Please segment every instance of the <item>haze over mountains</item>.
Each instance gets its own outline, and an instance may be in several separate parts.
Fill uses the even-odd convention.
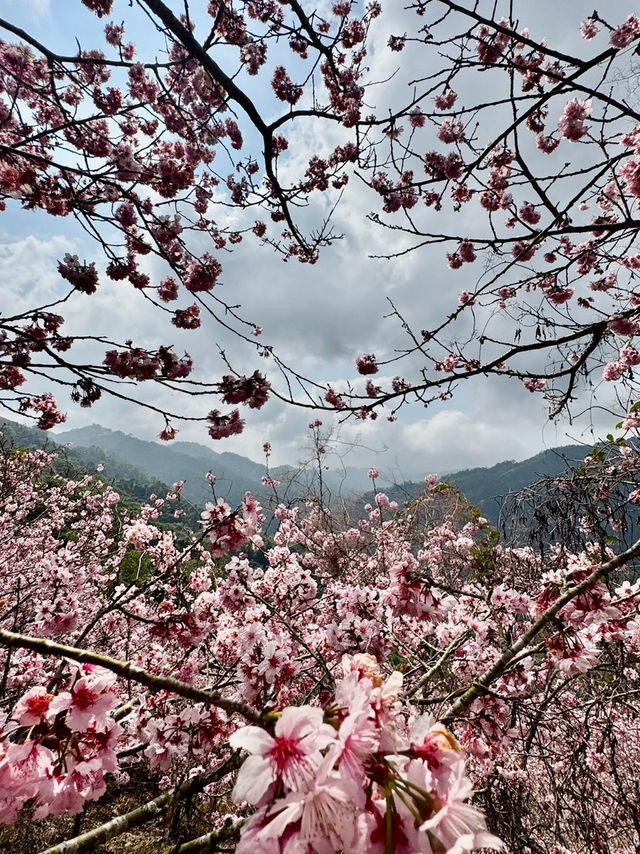
[[[125,461],[134,465],[147,475],[171,484],[182,479],[185,483],[183,494],[191,501],[200,505],[211,499],[211,488],[205,476],[209,470],[216,476],[216,494],[224,498],[233,506],[241,502],[245,492],[250,491],[259,496],[266,491],[261,482],[267,471],[265,462],[258,463],[240,455],[228,452],[216,452],[205,446],[192,442],[173,442],[169,445],[137,439],[133,436],[96,425],[58,433],[55,440],[71,444],[74,450],[80,447],[109,451]],[[309,493],[318,476],[313,467],[279,466],[269,469],[269,475],[282,484],[278,491],[283,500],[297,498]],[[333,497],[364,493],[370,485],[366,469],[343,468],[323,472],[323,482]]]
[[[184,480],[184,497],[200,508],[212,496],[211,487],[205,476],[209,470],[216,476],[216,494],[235,506],[241,502],[245,492],[250,491],[263,501],[273,493],[262,485],[266,465],[233,453],[215,451],[194,442],[175,442],[170,445],[147,441],[97,425],[67,431],[53,435],[5,420],[0,428],[12,443],[21,447],[49,447],[60,450],[93,472],[100,463],[104,466],[103,476],[141,501],[152,492],[160,494],[177,481]],[[492,522],[497,521],[501,496],[523,489],[543,476],[556,476],[583,460],[590,448],[582,445],[569,445],[544,451],[522,462],[506,461],[490,467],[469,469],[452,473],[443,478],[457,489]],[[372,498],[367,469],[337,468],[322,471],[323,484],[328,496],[335,499],[360,496],[363,503]],[[314,467],[279,466],[270,470],[269,475],[282,483],[277,492],[281,501],[291,501],[308,496],[318,485],[318,472]],[[382,478],[376,485],[399,503],[415,498],[424,491],[423,479],[395,484]]]

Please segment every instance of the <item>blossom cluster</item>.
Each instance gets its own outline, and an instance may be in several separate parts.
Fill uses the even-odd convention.
[[[58,690],[54,696],[43,686],[33,687],[23,694],[5,723],[3,743],[0,747],[0,824],[16,821],[18,811],[28,800],[36,803],[34,817],[41,818],[66,812],[76,813],[81,811],[87,801],[98,800],[106,791],[105,775],[118,770],[116,747],[123,730],[110,714],[119,704],[120,698],[114,674],[88,665],[70,669],[62,683],[66,690]]]
[[[385,679],[375,658],[369,655],[343,656],[342,678],[337,681],[332,703],[323,709],[312,706],[287,707],[277,714],[273,734],[254,726],[242,727],[231,736],[230,744],[251,754],[240,769],[232,796],[237,803],[249,802],[258,809],[243,827],[236,854],[290,850],[321,852],[341,850],[347,854],[377,854],[383,852],[410,854],[462,854],[480,847],[501,850],[502,842],[487,831],[483,814],[466,802],[473,788],[465,773],[465,755],[453,735],[428,715],[419,716],[407,728],[399,697],[403,676],[396,671]],[[278,848],[276,840],[284,841],[284,849]]]
[[[482,16],[457,4],[443,19],[422,20],[429,4],[412,4],[406,13],[417,29],[383,35],[374,59],[403,52],[403,72],[432,63],[427,54],[446,39],[455,49],[435,58],[434,84],[405,80],[412,93],[383,114],[364,114],[368,88],[381,86],[369,54],[372,26],[389,26],[379,2],[334,2],[308,16],[299,5],[263,0],[205,4],[199,22],[178,18],[160,1],[150,13],[167,39],[165,62],[145,60],[127,37],[128,19],[111,21],[112,0],[73,0],[94,13],[98,46],[61,55],[9,23],[12,41],[0,40],[0,142],[6,155],[0,167],[0,210],[18,206],[58,217],[78,216],[97,240],[105,262],[66,251],[58,261],[62,304],[104,288],[132,287],[146,308],[154,304],[166,312],[172,330],[198,330],[206,317],[236,333],[261,358],[273,352],[246,335],[261,329],[223,298],[223,254],[247,238],[274,247],[285,258],[315,264],[320,250],[332,242],[330,228],[310,226],[306,234],[295,213],[317,193],[339,196],[356,173],[379,195],[382,216],[372,212],[373,221],[409,238],[405,249],[389,244],[389,255],[432,245],[450,271],[462,271],[475,261],[478,273],[430,329],[416,330],[398,317],[410,339],[392,360],[421,353],[425,361],[412,378],[366,380],[339,393],[326,382],[316,385],[278,360],[285,376],[320,408],[347,410],[363,420],[416,397],[423,403],[448,397],[461,377],[506,371],[529,385],[541,381],[554,410],[568,406],[583,375],[602,376],[631,392],[637,383],[633,371],[612,369],[611,334],[601,335],[599,323],[637,318],[640,256],[633,248],[635,221],[629,213],[640,196],[640,133],[636,115],[620,87],[640,32],[637,14],[605,21],[598,13],[574,25],[590,51],[592,42],[609,39],[604,50],[583,59],[534,36],[516,17]],[[32,374],[58,382],[59,368],[71,369],[71,400],[88,408],[119,381],[129,384],[152,380],[177,393],[190,393],[191,358],[174,356],[171,346],[111,342],[95,366],[66,353],[82,341],[105,342],[98,330],[62,335],[63,320],[43,306],[12,315],[0,335],[0,391],[13,409],[32,415],[43,430],[61,422],[62,413],[25,389]],[[200,384],[198,392],[260,409],[269,394],[270,381],[253,367]],[[199,417],[214,440],[240,434],[244,424],[238,411],[223,412],[210,404]],[[319,138],[318,150],[301,152],[305,122],[331,122],[340,139]],[[365,378],[390,360],[390,354],[365,352],[353,342],[356,370]],[[474,228],[433,225],[434,215],[461,216],[464,207],[482,214],[468,219]],[[518,353],[548,352],[543,378]],[[224,45],[220,65],[204,59],[213,43]],[[491,83],[492,101],[477,84],[478,67]],[[237,208],[231,221],[215,215],[220,204]],[[571,149],[581,152],[574,172],[564,167]],[[485,283],[480,269],[496,262],[497,276]],[[515,345],[500,323],[506,315],[513,324]],[[271,102],[275,111],[267,121],[257,105]],[[458,357],[465,371],[440,371]],[[537,156],[549,163],[540,183]],[[169,310],[162,304],[188,300]],[[474,314],[469,337],[466,316]]]
[[[308,156],[293,184],[281,192],[275,161],[289,149],[286,133],[269,134],[255,155],[248,149],[246,132],[230,109],[234,103],[249,103],[241,79],[245,71],[266,87],[266,97],[283,103],[283,131],[288,129],[290,107],[307,98],[308,80],[342,126],[352,128],[362,117],[366,47],[369,25],[381,12],[375,1],[362,10],[350,3],[329,5],[324,15],[314,14],[312,24],[301,9],[264,0],[239,4],[203,3],[204,22],[196,26],[171,14],[163,63],[138,57],[136,44],[126,39],[130,18],[109,20],[115,9],[112,0],[72,0],[99,18],[85,35],[98,41],[90,50],[74,44],[63,56],[9,24],[12,41],[0,40],[0,141],[7,156],[0,167],[0,211],[16,205],[58,217],[78,216],[97,239],[106,264],[68,252],[57,263],[62,285],[89,296],[104,284],[127,283],[146,296],[145,308],[196,294],[198,302],[175,308],[170,321],[179,329],[197,330],[203,301],[217,288],[211,318],[222,305],[226,325],[242,336],[245,321],[219,294],[223,253],[252,233],[278,247],[285,257],[313,263],[326,238],[294,228],[289,210],[315,190],[341,189],[349,180],[346,167],[358,158],[358,146],[348,138],[322,156]],[[55,425],[55,419],[40,417],[32,396],[18,389],[29,379],[32,350],[39,349],[49,378],[64,364],[80,379],[98,386],[98,378],[106,373],[105,391],[115,379],[140,382],[152,378],[161,383],[188,375],[185,359],[178,372],[157,367],[158,347],[133,348],[130,342],[107,352],[101,365],[87,365],[84,359],[59,355],[83,339],[104,342],[99,329],[62,337],[57,330],[33,340],[34,306],[22,316],[13,316],[0,344],[6,365],[0,373],[1,390],[14,392],[24,411],[35,414],[43,430]],[[221,225],[214,209],[222,195],[232,206],[262,208],[260,219]],[[208,38],[226,46],[225,60],[215,74],[194,58],[192,42],[200,43],[204,55]],[[218,439],[241,431],[242,420],[232,414],[209,418],[209,433]],[[269,386],[263,379],[248,396],[250,407],[262,406]],[[144,260],[154,254],[164,271],[156,278]],[[220,174],[218,151],[223,147],[232,161]],[[71,398],[89,407],[98,399],[86,394]],[[274,41],[282,44],[276,65],[271,64]],[[212,251],[198,252],[203,233],[208,239]],[[220,383],[206,383],[208,394],[217,394]],[[276,225],[289,219],[289,229],[280,232]],[[114,231],[108,239],[100,233],[104,226]],[[64,166],[70,155],[74,168]],[[269,234],[267,221],[276,226]]]

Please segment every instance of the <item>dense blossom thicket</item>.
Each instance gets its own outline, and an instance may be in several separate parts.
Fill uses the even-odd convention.
[[[236,404],[260,408],[272,392],[291,400],[302,383],[300,402],[372,419],[382,410],[390,417],[405,400],[446,398],[462,379],[495,373],[519,378],[530,391],[547,393],[553,414],[567,408],[587,378],[620,416],[629,416],[639,354],[637,210],[640,193],[640,120],[633,88],[640,19],[616,5],[543,40],[535,10],[526,2],[461,4],[448,0],[417,0],[402,11],[394,2],[303,4],[295,0],[197,0],[175,9],[161,0],[72,0],[94,27],[61,53],[7,20],[0,20],[0,206],[77,219],[103,251],[86,260],[68,252],[58,262],[61,283],[83,300],[100,288],[135,288],[167,315],[167,328],[191,330],[216,321],[243,337],[260,361],[252,374],[194,378],[192,360],[165,343],[150,349],[132,339],[114,343],[92,328],[80,336],[64,332],[64,287],[59,302],[1,318],[0,383],[4,404],[33,415],[44,430],[65,418],[51,394],[30,393],[27,377],[45,375],[68,387],[73,400],[88,408],[106,393],[130,396],[130,383],[155,382],[175,391],[214,395],[214,408],[200,416],[215,439],[240,433],[244,423]],[[450,304],[435,326],[411,328],[398,306],[393,309],[408,335],[406,352],[362,353],[353,340],[354,372],[382,377],[333,388],[300,376],[261,339],[260,318],[243,319],[232,298],[221,295],[224,253],[245,238],[259,241],[289,257],[312,264],[334,235],[327,221],[305,233],[297,210],[327,196],[317,211],[327,211],[355,173],[371,187],[371,219],[390,230],[389,254],[430,250],[429,266],[454,280]],[[94,365],[81,356],[81,342],[98,341],[105,356]],[[175,437],[171,411],[157,411],[166,418],[162,439]],[[129,34],[143,23],[149,35],[137,46]],[[313,153],[299,142],[313,133]],[[223,206],[236,209],[232,227]]]
[[[158,781],[161,794],[148,806],[47,850],[78,853],[163,814],[177,798],[198,798],[211,823],[201,851],[236,841],[237,852],[456,854],[482,847],[524,852],[631,854],[640,845],[636,781],[640,772],[638,693],[640,642],[640,584],[632,568],[640,544],[615,556],[599,532],[607,526],[608,495],[583,518],[584,551],[554,545],[543,555],[529,547],[503,548],[484,519],[476,515],[458,529],[451,524],[417,524],[441,490],[431,477],[424,498],[401,514],[382,492],[354,526],[340,526],[323,507],[276,508],[278,527],[271,541],[264,540],[262,511],[249,494],[236,512],[219,499],[203,512],[202,531],[180,552],[171,533],[153,525],[163,507],[179,504],[179,487],[132,515],[121,508],[117,492],[90,476],[72,481],[50,474],[48,453],[5,454],[0,489],[2,624],[0,820],[16,822],[30,803],[37,819],[81,811],[113,785],[132,793],[141,767]],[[623,454],[602,463],[596,479],[615,481],[626,495],[627,523],[637,522],[638,457],[627,447]],[[592,459],[573,479],[594,478]]]

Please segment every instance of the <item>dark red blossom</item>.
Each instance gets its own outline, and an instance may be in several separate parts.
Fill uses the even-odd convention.
[[[244,427],[244,422],[241,418],[237,409],[226,415],[222,415],[218,410],[214,410],[209,413],[207,420],[210,426],[208,431],[209,435],[212,439],[222,439],[242,432]]]
[[[90,378],[81,378],[75,384],[70,395],[72,400],[84,408],[89,408],[95,402],[101,398],[102,394],[100,387],[95,384]]]
[[[178,285],[175,279],[169,277],[161,282],[158,291],[159,298],[165,302],[169,302],[177,299],[179,290],[178,289]]]
[[[402,36],[395,36],[393,35],[389,37],[387,44],[391,51],[397,52],[401,52],[405,48],[406,44],[406,34]]]
[[[163,441],[171,441],[175,439],[179,431],[167,424],[158,437]]]
[[[152,353],[143,349],[133,348],[119,352],[115,350],[109,351],[105,354],[104,364],[115,375],[124,379],[134,379],[140,382],[156,378],[179,379],[188,376],[192,369],[192,359],[186,354],[181,358],[177,357],[169,347],[160,347],[156,353]]]
[[[120,352],[113,350],[107,352],[103,364],[115,375],[124,379],[135,379],[139,381],[144,381],[156,377],[160,366],[159,359],[141,348],[132,348],[132,349]]]
[[[57,404],[50,392],[39,396],[22,399],[18,407],[21,412],[27,412],[32,411],[38,414],[37,427],[42,430],[48,430],[57,425],[66,421],[66,415],[58,410]]]
[[[230,404],[246,403],[250,408],[259,409],[267,402],[270,388],[269,382],[256,369],[251,377],[244,377],[235,378],[230,375],[223,376],[220,388],[224,402]]]
[[[186,309],[182,310],[179,309],[175,311],[171,322],[178,328],[192,330],[200,327],[200,312],[199,308],[195,303]]]
[[[186,274],[183,279],[185,287],[193,293],[200,292],[207,292],[212,290],[216,284],[222,272],[222,268],[219,262],[206,252],[200,263],[196,260],[192,261]]]
[[[183,357],[177,357],[169,347],[160,347],[157,354],[160,365],[160,375],[169,379],[177,379],[186,378],[191,373],[193,365],[191,358],[186,352]]]
[[[374,354],[364,354],[356,359],[356,364],[358,371],[361,375],[366,375],[378,373],[379,368]]]
[[[110,262],[107,266],[106,273],[109,278],[114,281],[121,281],[127,279],[131,271],[128,264],[118,260]]]
[[[58,270],[61,276],[68,281],[78,290],[87,294],[91,294],[95,292],[98,284],[98,275],[94,263],[80,263],[78,256],[66,253],[62,262],[58,263]]]
[[[301,86],[294,84],[288,74],[284,66],[277,66],[274,72],[272,80],[272,87],[277,97],[281,100],[289,103],[292,105],[296,104],[302,95],[303,90]]]
[[[82,0],[82,2],[87,8],[96,13],[97,17],[103,17],[112,13],[113,4],[113,0]]]
[[[333,389],[329,387],[325,395],[325,399],[329,404],[333,406],[337,409],[346,409],[346,404],[342,397]]]
[[[0,389],[5,390],[10,390],[15,388],[25,382],[25,375],[17,368],[10,365],[8,366],[0,367]]]
[[[520,241],[515,243],[512,252],[514,260],[521,262],[525,262],[531,260],[536,253],[539,247],[534,243],[529,243],[525,241]]]

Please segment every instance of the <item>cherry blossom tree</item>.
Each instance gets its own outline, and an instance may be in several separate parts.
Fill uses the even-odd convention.
[[[498,373],[521,379],[529,392],[545,392],[552,417],[568,409],[581,390],[603,384],[603,404],[627,416],[635,393],[635,337],[638,333],[637,248],[636,138],[639,114],[621,78],[635,73],[635,53],[640,21],[635,15],[607,22],[596,11],[578,27],[582,40],[574,39],[572,52],[531,36],[522,4],[495,4],[461,4],[445,1],[410,4],[421,25],[389,43],[392,49],[438,54],[433,73],[415,82],[413,103],[388,117],[385,139],[377,144],[376,172],[366,180],[381,196],[382,210],[371,214],[372,219],[391,231],[402,244],[390,257],[413,251],[444,250],[449,268],[460,282],[458,303],[448,315],[427,329],[416,329],[393,307],[411,340],[404,355],[421,356],[424,366],[414,378],[397,377],[389,389],[367,382],[366,394],[394,405],[416,398],[423,402],[449,395],[459,382],[468,376]],[[375,354],[368,354],[356,362],[361,375],[374,372]],[[464,233],[454,225],[464,217]]]
[[[271,393],[298,405],[372,418],[408,402],[448,397],[463,379],[500,373],[548,396],[553,414],[565,410],[584,384],[603,381],[605,404],[619,413],[625,434],[640,429],[634,370],[640,364],[636,243],[640,117],[623,79],[634,70],[640,19],[609,11],[575,23],[572,51],[531,35],[517,5],[420,0],[405,9],[407,29],[381,38],[390,4],[338,2],[329,7],[268,0],[170,4],[157,0],[83,0],[75,5],[99,27],[99,40],[62,53],[5,18],[0,21],[0,199],[4,210],[75,218],[97,246],[89,260],[68,252],[59,259],[60,298],[0,317],[2,403],[51,428],[64,419],[54,387],[86,408],[106,394],[134,401],[136,384],[151,383],[208,401],[201,417],[214,440],[242,431],[241,404],[259,410]],[[640,749],[637,664],[640,647],[638,541],[613,551],[612,535],[637,526],[638,448],[622,439],[617,458],[587,460],[589,504],[576,522],[581,540],[507,547],[482,517],[424,527],[418,522],[439,486],[430,478],[424,499],[402,512],[381,492],[355,525],[335,525],[326,507],[279,507],[273,546],[264,542],[261,510],[250,494],[236,511],[219,499],[206,506],[200,531],[184,549],[153,521],[180,501],[180,485],[131,514],[112,488],[90,476],[70,481],[51,474],[45,452],[3,455],[0,488],[0,673],[0,821],[7,824],[90,812],[111,786],[136,798],[135,775],[142,769],[157,782],[158,796],[66,840],[52,839],[46,854],[87,851],[169,813],[181,835],[170,843],[179,854],[233,845],[237,851],[461,854],[479,848],[529,852],[625,854],[640,847],[637,789]],[[224,253],[246,238],[310,265],[335,237],[325,215],[309,226],[318,192],[333,203],[355,177],[369,187],[373,221],[393,237],[388,254],[427,252],[460,281],[450,311],[427,329],[414,328],[396,304],[390,310],[409,338],[401,353],[354,352],[354,373],[367,378],[339,386],[308,380],[262,341],[260,322],[220,295]],[[152,348],[95,334],[65,333],[65,306],[105,288],[132,287],[175,328],[196,332],[204,318],[232,330],[274,367],[201,379],[168,340]],[[331,128],[312,154],[290,150],[296,128]],[[429,69],[420,80],[375,76],[381,54],[402,69]],[[174,438],[181,408],[157,407],[164,440]],[[145,14],[150,39],[133,44],[127,32],[134,12]],[[189,832],[180,811],[196,800],[206,820]],[[574,480],[555,485],[566,496]]]
[[[640,613],[636,564],[640,541],[617,553],[597,537],[579,551],[502,546],[479,515],[458,529],[447,523],[419,530],[414,523],[441,488],[430,478],[423,498],[402,512],[381,492],[354,527],[335,526],[326,507],[279,508],[273,546],[262,540],[262,511],[249,494],[235,513],[219,498],[203,511],[202,530],[180,551],[171,532],[153,525],[163,509],[180,506],[180,490],[152,498],[136,515],[123,509],[117,492],[92,475],[73,482],[47,473],[51,455],[41,452],[4,455],[0,488],[2,576],[0,767],[0,821],[20,824],[30,804],[37,821],[82,811],[90,827],[61,842],[52,827],[48,854],[86,851],[196,801],[205,822],[180,827],[175,851],[208,851],[232,843],[237,851],[463,852],[483,848],[512,851],[624,854],[639,845],[636,785],[640,752],[637,691]],[[127,794],[127,811],[106,821],[92,819],[91,804],[110,788]],[[612,480],[638,479],[638,454],[631,447],[616,459],[603,461],[602,473]],[[131,808],[140,768],[157,781],[158,795]],[[630,493],[625,518],[637,519],[637,496]],[[592,512],[583,521],[585,531],[594,530]],[[598,520],[608,520],[604,501]]]
[[[29,379],[46,380],[86,408],[105,394],[135,400],[135,384],[146,382],[214,402],[200,417],[216,439],[242,431],[239,403],[259,409],[271,393],[301,405],[372,418],[384,410],[390,418],[403,402],[448,397],[461,380],[498,373],[521,379],[528,391],[547,394],[553,415],[566,409],[585,384],[602,386],[603,403],[623,416],[630,415],[638,356],[637,229],[639,115],[624,82],[634,67],[640,20],[612,9],[575,23],[571,50],[534,36],[526,27],[531,8],[521,3],[464,4],[442,0],[418,0],[405,9],[406,32],[388,32],[387,6],[338,1],[329,7],[260,0],[179,4],[179,11],[161,0],[76,0],[100,27],[95,41],[63,54],[4,18],[0,20],[1,206],[75,219],[96,242],[96,255],[86,260],[69,252],[59,259],[60,299],[1,317],[3,405],[33,415],[44,430],[64,419],[52,392],[31,393]],[[390,231],[389,256],[418,250],[459,281],[450,309],[441,319],[419,330],[394,304],[392,311],[408,336],[404,352],[354,353],[354,371],[369,378],[338,388],[307,379],[260,338],[260,318],[247,317],[220,290],[225,252],[244,239],[258,241],[292,259],[311,264],[335,237],[326,218],[299,214],[321,194],[336,200],[355,176],[372,190],[371,219]],[[127,341],[113,341],[93,331],[65,334],[63,313],[68,299],[89,299],[96,289],[132,287],[167,318],[167,340],[150,349],[136,342],[133,328]],[[170,327],[195,331],[204,320],[235,331],[257,355],[254,373],[197,378],[190,355],[173,350]],[[288,148],[298,129],[328,127],[326,147],[310,154]],[[163,439],[175,437],[181,407],[157,407]],[[137,46],[126,33],[133,15],[143,13],[150,38]],[[385,84],[376,75],[381,57],[397,66]],[[396,70],[429,68],[422,78],[406,80]],[[101,349],[100,359],[84,357],[90,341]]]

